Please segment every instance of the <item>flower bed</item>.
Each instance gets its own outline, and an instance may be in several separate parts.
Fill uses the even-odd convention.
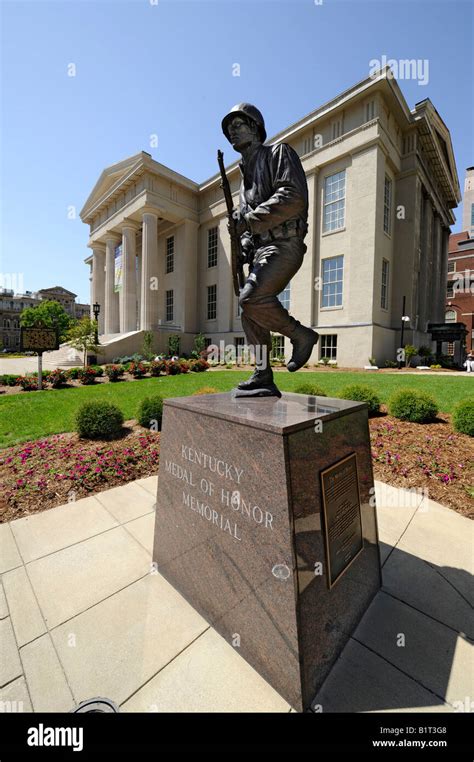
[[[464,515],[474,518],[474,439],[466,435],[454,432],[448,415],[438,414],[436,422],[429,424],[420,424],[405,422],[389,416],[372,419],[370,423],[372,458],[375,478],[398,487],[426,489],[429,498],[455,510]]]
[[[61,434],[9,448],[0,452],[0,479],[3,488],[0,500],[0,521],[8,521],[91,495],[133,480],[158,473],[159,453],[159,433],[146,430],[130,422],[122,439],[109,442],[95,442],[82,440],[75,434]]]

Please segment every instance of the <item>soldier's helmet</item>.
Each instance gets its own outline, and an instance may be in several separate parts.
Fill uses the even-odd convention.
[[[239,115],[243,117],[250,118],[257,124],[260,138],[262,142],[265,142],[267,136],[263,117],[261,113],[254,105],[247,103],[239,103],[241,104],[236,104],[222,120],[222,129],[227,139],[230,140],[229,136],[228,127],[230,120]]]

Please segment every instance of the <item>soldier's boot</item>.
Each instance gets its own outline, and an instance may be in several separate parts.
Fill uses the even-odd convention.
[[[311,329],[300,324],[295,329],[290,338],[293,347],[293,351],[291,359],[287,364],[287,371],[294,372],[301,368],[308,360],[311,355],[314,346],[317,342],[319,338],[319,334]]]
[[[273,387],[273,372],[270,366],[269,368],[261,369],[256,368],[248,380],[239,382],[237,386],[238,389],[250,391],[265,388]]]

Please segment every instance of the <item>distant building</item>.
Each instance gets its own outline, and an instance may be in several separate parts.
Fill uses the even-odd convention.
[[[474,167],[470,167],[466,169],[466,173],[464,185],[463,206],[463,218],[462,223],[463,231],[467,231],[470,237],[474,239]]]
[[[466,348],[467,352],[474,351],[474,238],[466,231],[450,235],[449,243],[445,323],[463,323],[467,329],[466,342]],[[461,347],[456,346],[459,342],[451,342],[444,348],[445,353],[454,357],[457,362],[463,362]]]
[[[76,294],[58,286],[47,289],[42,289],[36,292],[27,291],[23,294],[18,294],[10,289],[0,288],[0,338],[2,342],[2,348],[8,349],[12,351],[18,351],[20,346],[20,316],[22,311],[27,308],[36,306],[43,301],[58,301],[70,316],[77,319],[90,314],[90,305],[75,302]]]

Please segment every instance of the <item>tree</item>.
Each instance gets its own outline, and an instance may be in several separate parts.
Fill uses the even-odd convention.
[[[152,331],[145,331],[143,337],[142,350],[142,354],[145,360],[149,361],[154,359],[155,354],[153,351],[153,342],[154,336]]]
[[[203,353],[206,349],[206,339],[204,333],[199,333],[194,336],[194,342],[193,349],[191,353],[191,356],[199,359]]]
[[[88,316],[85,316],[75,324],[68,332],[68,342],[76,349],[83,352],[83,363],[85,368],[87,362],[87,357],[88,351],[98,355],[102,350],[95,340],[97,321],[93,320]]]
[[[180,334],[170,334],[168,338],[168,350],[170,355],[175,356],[179,356],[180,348]]]
[[[418,353],[418,352],[415,346],[407,344],[404,348],[404,354],[406,363],[406,367],[410,367],[411,365],[411,361]]]
[[[49,300],[45,300],[33,307],[29,307],[23,310],[20,316],[20,323],[21,327],[35,327],[40,323],[46,328],[53,328],[57,330],[60,343],[66,341],[67,335],[74,322],[59,302]]]

